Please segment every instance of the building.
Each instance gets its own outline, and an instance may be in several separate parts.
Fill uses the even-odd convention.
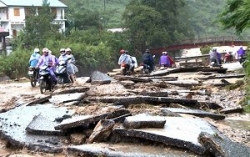
[[[38,13],[39,8],[42,7],[43,1],[44,0],[0,0],[0,30],[5,30],[3,31],[8,32],[9,38],[11,38],[17,36],[19,31],[23,29],[25,26],[25,18],[29,12],[31,8],[32,7],[36,7],[37,13]],[[66,22],[65,16],[65,12],[64,10],[67,6],[58,0],[48,0],[49,5],[50,3],[51,10],[55,15],[54,23],[61,25],[59,31],[61,32],[65,31],[65,20]]]

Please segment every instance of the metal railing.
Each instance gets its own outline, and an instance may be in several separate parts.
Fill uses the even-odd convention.
[[[203,38],[191,39],[185,40],[179,43],[184,44],[188,44],[203,43],[214,43],[219,42],[234,41],[242,41],[242,42],[246,41],[250,41],[250,37],[244,37],[244,38],[233,36],[224,36],[220,37],[207,37]]]

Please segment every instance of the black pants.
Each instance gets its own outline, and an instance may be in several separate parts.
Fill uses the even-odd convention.
[[[146,64],[150,66],[150,71],[151,73],[154,69],[154,63],[152,62],[147,61],[143,61],[143,64]]]

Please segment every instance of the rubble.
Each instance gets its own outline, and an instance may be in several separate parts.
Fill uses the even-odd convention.
[[[223,130],[216,125],[225,122],[230,113],[239,113],[244,110],[239,106],[240,98],[244,97],[244,92],[238,91],[225,91],[223,87],[233,83],[238,78],[244,77],[244,74],[217,74],[226,72],[227,68],[189,67],[183,67],[179,68],[171,68],[155,71],[147,75],[137,74],[129,76],[121,76],[120,69],[113,72],[108,75],[98,71],[93,72],[90,77],[83,78],[77,78],[76,84],[68,86],[57,86],[56,90],[48,95],[24,94],[16,96],[4,106],[11,106],[7,109],[1,110],[0,117],[0,133],[11,145],[21,147],[26,147],[31,150],[46,152],[71,154],[85,156],[191,156],[237,156],[237,152],[243,156],[249,153],[249,148],[237,143],[230,141],[232,137],[228,137],[229,130],[223,132],[227,135],[222,134]],[[238,137],[248,139],[249,133],[245,131],[245,135]],[[243,140],[245,144],[250,140]],[[180,72],[186,72],[181,75]]]

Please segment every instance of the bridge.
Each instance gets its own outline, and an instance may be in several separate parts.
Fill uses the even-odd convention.
[[[234,45],[236,46],[247,45],[250,41],[250,36],[247,41],[245,38],[244,40],[236,37],[234,36],[224,36],[222,37],[211,37],[194,39],[190,40],[186,40],[182,42],[181,43],[181,44],[172,45],[164,47],[155,48],[151,49],[151,52],[154,54],[159,54],[163,52],[164,51],[172,51],[184,49],[198,48],[200,47],[216,45],[221,46],[230,46]]]

